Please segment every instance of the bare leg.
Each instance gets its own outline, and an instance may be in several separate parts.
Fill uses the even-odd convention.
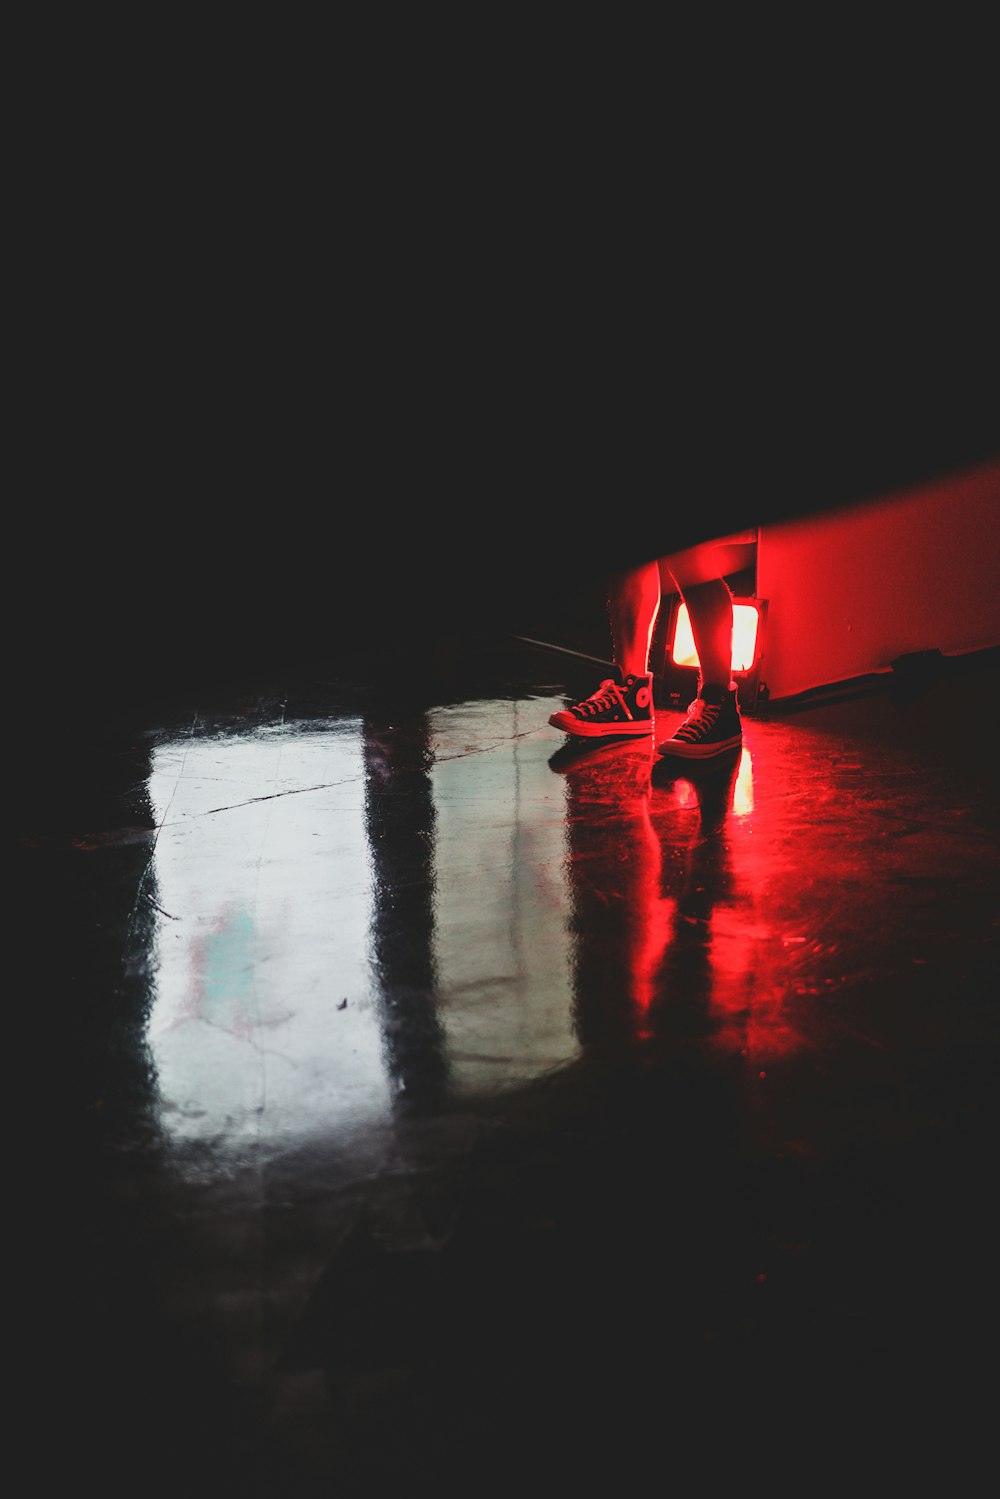
[[[613,659],[625,676],[645,674],[649,670],[648,661],[653,630],[659,609],[661,596],[661,582],[659,564],[655,560],[612,576],[609,585],[608,610],[611,632]]]
[[[726,576],[720,569],[715,576],[707,576],[701,566],[685,568],[680,560],[671,558],[666,561],[675,585],[687,606],[699,664],[699,677],[697,695],[683,724],[657,748],[660,754],[682,763],[714,761],[717,757],[738,750],[742,744],[742,731],[736,690],[730,690],[732,671],[733,600]]]
[[[700,665],[700,686],[714,686],[727,689],[731,680],[733,615],[732,595],[724,576],[745,565],[746,544],[733,538],[699,545],[661,559],[661,580],[666,575],[687,606],[695,645]]]
[[[731,591],[723,577],[685,587],[678,581],[677,586],[688,609],[694,641],[700,664],[700,688],[707,685],[728,688],[732,673],[733,608]]]

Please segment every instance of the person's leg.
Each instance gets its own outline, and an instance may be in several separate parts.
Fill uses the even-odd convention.
[[[651,638],[661,599],[661,573],[656,560],[614,574],[609,578],[608,603],[612,656],[618,674],[603,681],[590,697],[550,715],[549,724],[576,738],[651,737],[654,728],[653,677],[648,667]]]
[[[699,665],[698,693],[683,724],[659,746],[659,753],[687,760],[712,759],[739,748],[743,742],[736,687],[732,682],[733,600],[725,575],[738,552],[723,544],[708,544],[662,559],[661,567],[687,606]]]
[[[687,606],[703,684],[728,687],[731,675],[733,613],[731,592],[724,576],[745,566],[746,547],[741,541],[727,540],[704,543],[664,557],[659,564],[663,589],[678,592]]]
[[[714,686],[728,689],[731,678],[733,621],[732,594],[725,580],[721,577],[706,582],[685,586],[677,579],[677,587],[688,609],[692,633],[700,665],[700,686]]]
[[[702,686],[728,705],[719,726],[731,741],[738,732],[738,712],[730,688],[733,613],[731,594],[724,577],[744,567],[749,539],[742,534],[703,544],[613,574],[609,580],[608,611],[616,676],[604,680],[591,696],[550,716],[549,723],[571,735],[585,738],[653,733],[653,675],[648,668],[651,642],[664,588],[679,591],[687,604],[702,671]],[[730,731],[736,716],[737,730]]]
[[[661,600],[661,577],[658,562],[652,561],[629,570],[613,574],[609,581],[608,606],[613,658],[624,676],[639,676],[649,672],[649,655],[652,636]]]

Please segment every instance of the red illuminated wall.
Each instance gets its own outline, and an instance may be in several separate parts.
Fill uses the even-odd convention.
[[[773,699],[886,669],[895,657],[914,651],[938,649],[947,655],[1000,645],[1000,463],[999,459],[966,472],[832,514],[760,528],[757,556],[757,594],[769,601],[762,677]]]

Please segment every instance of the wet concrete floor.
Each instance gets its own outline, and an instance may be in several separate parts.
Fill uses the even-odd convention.
[[[919,1474],[968,1492],[987,1446],[997,1331],[997,794],[981,704],[996,700],[997,661],[987,656],[925,684],[812,709],[747,717],[743,753],[718,769],[673,773],[650,745],[602,744],[576,751],[546,722],[553,709],[597,684],[592,665],[507,639],[416,684],[349,666],[156,696],[82,743],[68,722],[39,759],[20,807],[18,881],[28,957],[20,989],[45,1028],[41,1114],[31,1144],[34,1398],[52,1440],[36,1456],[39,1481],[68,1443],[79,1483],[100,1492],[293,1495],[547,1487],[592,1480],[629,1494],[650,1481],[700,1494],[736,1477],[803,1492],[846,1481],[896,1484]],[[657,738],[679,719],[661,711]]]

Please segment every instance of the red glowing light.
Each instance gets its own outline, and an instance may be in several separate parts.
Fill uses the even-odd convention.
[[[756,659],[760,619],[760,612],[754,604],[733,602],[733,643],[732,672],[745,672],[752,669]],[[678,608],[674,633],[672,655],[675,665],[685,667],[696,667],[700,665],[693,638],[687,606],[682,602]]]

